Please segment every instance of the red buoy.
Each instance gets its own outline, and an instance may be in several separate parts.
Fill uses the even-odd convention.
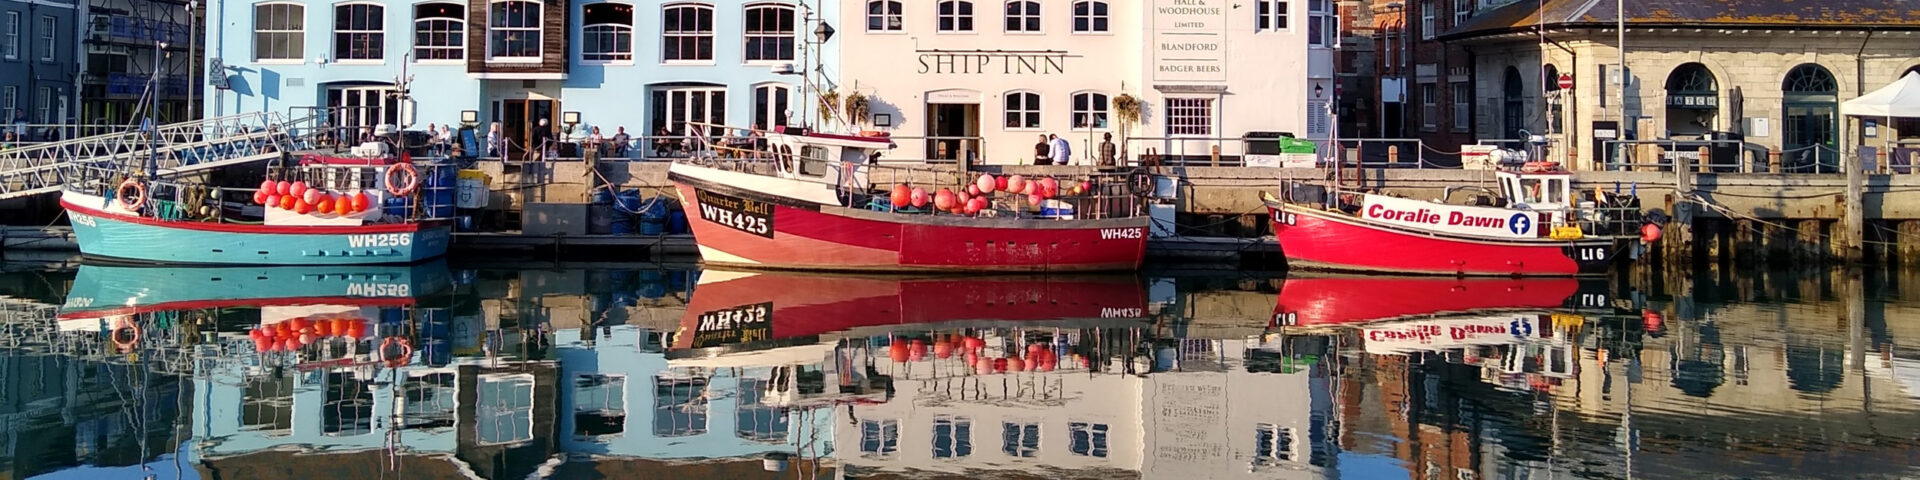
[[[915,208],[925,208],[927,205],[929,200],[929,196],[923,188],[919,187],[913,187],[910,192],[910,203]]]
[[[1662,235],[1662,230],[1657,224],[1651,223],[1645,223],[1641,229],[1641,240],[1645,243],[1653,243],[1658,241]]]
[[[906,362],[909,358],[908,348],[907,343],[896,341],[889,347],[889,357],[893,362],[900,363]]]
[[[957,196],[950,189],[943,187],[934,195],[934,204],[937,209],[944,211],[951,211],[957,202]]]
[[[904,184],[898,184],[891,190],[890,201],[893,208],[904,208],[910,205],[911,201],[911,191],[909,187]]]

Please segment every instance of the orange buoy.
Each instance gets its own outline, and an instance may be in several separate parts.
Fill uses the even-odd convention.
[[[1044,177],[1039,181],[1040,185],[1035,189],[1044,197],[1051,198],[1057,196],[1059,184],[1053,177]]]
[[[291,210],[295,209],[298,199],[294,196],[289,194],[287,195],[281,195],[279,205],[282,210]]]
[[[906,344],[896,340],[891,345],[889,349],[889,358],[894,362],[899,363],[903,363],[908,360],[909,354]]]
[[[953,191],[943,186],[934,196],[934,204],[937,209],[944,211],[951,211],[957,203],[957,197]]]
[[[932,348],[936,357],[940,359],[946,359],[951,357],[954,349],[952,343],[948,342],[936,342]]]
[[[370,205],[370,200],[365,192],[358,192],[352,197],[351,206],[353,212],[359,212],[367,210]]]
[[[1027,362],[1018,357],[1013,357],[1006,360],[1007,368],[1009,371],[1020,372],[1026,371],[1027,367]]]
[[[985,375],[990,374],[994,372],[994,366],[992,361],[988,359],[981,359],[976,363],[974,365],[976,374]]]
[[[904,184],[898,184],[891,190],[890,200],[893,208],[904,208],[911,204],[911,195],[909,187]]]
[[[1003,190],[1017,194],[1022,193],[1027,188],[1028,182],[1022,175],[1013,175],[1007,182]]]
[[[963,344],[967,350],[978,350],[984,348],[985,344],[984,340],[977,337],[968,336],[963,338]]]
[[[264,190],[256,191],[252,198],[255,204],[265,205],[269,197],[268,193]]]
[[[915,208],[925,208],[929,201],[929,196],[923,187],[913,187],[910,191],[909,198],[910,204]]]

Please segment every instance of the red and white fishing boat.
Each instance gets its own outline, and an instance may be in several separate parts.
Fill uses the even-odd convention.
[[[1142,173],[1035,180],[1034,194],[1020,194],[1025,178],[965,178],[952,167],[878,165],[877,158],[894,145],[884,134],[837,134],[782,127],[752,138],[757,144],[742,146],[737,140],[699,141],[695,154],[670,166],[669,175],[684,205],[703,260],[708,264],[750,268],[861,271],[1106,271],[1138,269],[1143,259],[1150,224],[1139,195]],[[744,131],[731,128],[689,123],[702,133]],[[969,185],[984,191],[976,197],[967,192]],[[1053,192],[1041,192],[1044,183],[1051,183]],[[923,193],[906,193],[916,187]]]
[[[1603,280],[1582,280],[1574,278],[1454,278],[1427,276],[1401,277],[1328,274],[1308,275],[1293,274],[1282,281],[1270,327],[1314,327],[1351,325],[1428,318],[1445,315],[1516,310],[1553,310],[1579,308],[1607,308],[1611,303]]]
[[[1497,170],[1498,191],[1471,186],[1448,188],[1448,198],[1457,190],[1471,188],[1487,191],[1479,205],[1451,205],[1447,200],[1425,201],[1372,193],[1335,192],[1330,197],[1322,187],[1291,184],[1283,201],[1263,192],[1278,243],[1290,267],[1341,271],[1470,276],[1566,276],[1603,274],[1627,254],[1632,242],[1658,240],[1658,228],[1641,222],[1637,202],[1629,196],[1610,195],[1597,190],[1577,197],[1571,187],[1571,174],[1552,162],[1532,162],[1520,170]]]

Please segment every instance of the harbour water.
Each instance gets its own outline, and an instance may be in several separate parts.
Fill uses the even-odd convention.
[[[409,267],[313,268],[100,268],[0,273],[0,416],[0,478],[88,479],[465,478],[1179,478],[1912,478],[1920,470],[1920,351],[1903,343],[1920,339],[1920,273],[1712,270],[1687,277],[1602,280],[1404,278],[1197,272],[1057,277],[889,277],[752,273],[652,265],[600,270],[547,265],[515,268],[434,263]]]

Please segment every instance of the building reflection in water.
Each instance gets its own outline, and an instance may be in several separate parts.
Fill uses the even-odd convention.
[[[715,477],[776,478],[1010,477],[1015,478],[1483,478],[1677,476],[1835,472],[1873,476],[1907,476],[1920,389],[1920,356],[1895,346],[1920,304],[1894,277],[1656,281],[1620,286],[1563,280],[1371,279],[1299,276],[1283,279],[1080,277],[888,278],[727,272],[455,271],[434,265],[345,271],[282,269],[82,269],[59,307],[21,297],[5,297],[11,339],[0,364],[9,478],[57,472],[192,478],[428,477],[537,478]]]

